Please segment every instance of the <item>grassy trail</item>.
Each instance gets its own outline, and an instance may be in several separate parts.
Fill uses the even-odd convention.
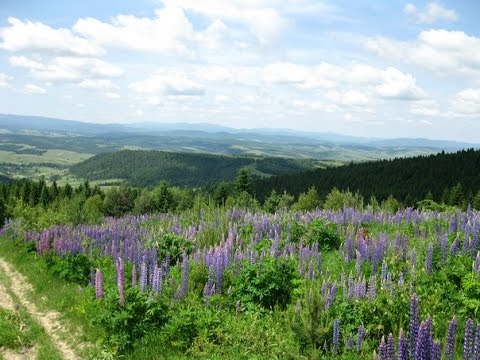
[[[24,313],[25,323],[19,326],[20,331],[27,328],[36,328],[41,331],[34,332],[32,335],[36,335],[39,339],[39,346],[44,348],[44,356],[40,354],[36,355],[36,348],[37,344],[28,339],[31,347],[23,345],[18,353],[9,349],[3,349],[0,353],[0,358],[9,359],[31,359],[35,358],[44,359],[56,359],[75,360],[79,358],[66,339],[70,337],[76,337],[80,334],[67,334],[67,331],[60,321],[58,312],[49,311],[40,311],[36,305],[32,298],[32,287],[25,277],[17,271],[6,261],[0,258],[0,271],[2,276],[0,276],[0,306],[2,310],[15,314],[18,309],[22,308]],[[5,317],[11,324],[15,319],[9,315]],[[45,350],[51,347],[50,351]]]

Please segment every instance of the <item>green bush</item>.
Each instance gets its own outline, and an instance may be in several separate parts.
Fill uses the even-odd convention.
[[[306,244],[311,245],[317,242],[320,248],[325,251],[331,250],[338,249],[341,243],[341,239],[338,233],[338,229],[336,224],[328,222],[328,223],[322,221],[318,219],[315,219],[308,224],[304,233],[303,238]]]
[[[43,257],[48,270],[55,276],[57,276],[67,281],[74,282],[83,285],[89,284],[90,276],[90,272],[92,267],[92,263],[86,255],[81,253],[77,254],[70,254],[62,256],[56,254],[52,252],[48,252]]]
[[[106,291],[104,299],[93,302],[89,312],[89,317],[92,324],[99,326],[105,331],[105,343],[117,351],[122,352],[132,347],[133,343],[139,340],[148,332],[158,330],[167,322],[169,314],[167,304],[160,298],[147,293],[142,293],[138,287],[130,287],[125,290],[125,305],[120,307],[119,303],[118,290],[113,287]]]
[[[148,246],[157,248],[158,255],[160,259],[166,259],[167,255],[170,257],[170,265],[173,266],[181,261],[183,252],[185,252],[188,256],[192,251],[193,245],[191,241],[181,236],[177,235],[173,233],[164,233],[159,239],[155,239],[149,244],[146,245]]]
[[[290,303],[293,292],[296,287],[297,272],[293,260],[284,258],[277,258],[269,256],[261,259],[256,264],[245,263],[239,274],[233,281],[233,295],[236,300],[240,300],[243,304],[253,303],[261,306],[267,309],[273,309],[276,305],[283,309]]]

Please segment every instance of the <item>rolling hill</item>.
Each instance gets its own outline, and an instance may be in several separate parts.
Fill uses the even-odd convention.
[[[198,187],[223,181],[230,181],[234,179],[239,169],[245,167],[250,168],[253,174],[259,177],[285,174],[309,170],[318,166],[319,162],[312,160],[303,160],[280,158],[265,158],[228,156],[187,153],[179,153],[156,151],[141,151],[126,150],[118,152],[99,154],[75,165],[70,168],[71,173],[80,178],[91,180],[99,180],[122,179],[134,186],[148,186],[157,185],[162,179],[174,185]]]
[[[256,195],[262,200],[269,195],[272,190],[279,192],[286,191],[291,194],[296,195],[306,191],[310,186],[315,186],[321,197],[325,198],[332,188],[336,187],[342,190],[358,191],[367,199],[372,195],[376,196],[378,200],[382,200],[391,195],[411,206],[417,201],[424,199],[430,193],[434,201],[442,201],[444,196],[450,196],[445,193],[457,184],[461,185],[463,195],[467,200],[480,190],[480,150],[469,149],[453,153],[439,153],[434,155],[359,163],[336,167],[279,176],[266,179],[258,179],[255,183]]]

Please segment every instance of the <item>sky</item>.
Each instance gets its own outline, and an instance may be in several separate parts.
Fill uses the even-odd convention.
[[[480,2],[472,0],[430,2],[426,1],[298,0],[93,0],[74,1],[53,0],[0,0],[0,113],[35,115],[103,123],[180,122],[219,124],[236,128],[283,128],[385,138],[406,137],[454,140],[480,143],[480,26],[478,22]]]

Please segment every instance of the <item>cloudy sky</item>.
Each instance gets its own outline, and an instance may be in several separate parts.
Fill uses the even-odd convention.
[[[239,128],[270,127],[333,132],[365,136],[394,137],[421,137],[480,142],[480,28],[478,21],[480,2],[470,0],[431,2],[420,1],[272,0],[91,0],[74,1],[53,0],[2,0],[0,6],[0,113],[39,115],[95,122],[207,122]]]

